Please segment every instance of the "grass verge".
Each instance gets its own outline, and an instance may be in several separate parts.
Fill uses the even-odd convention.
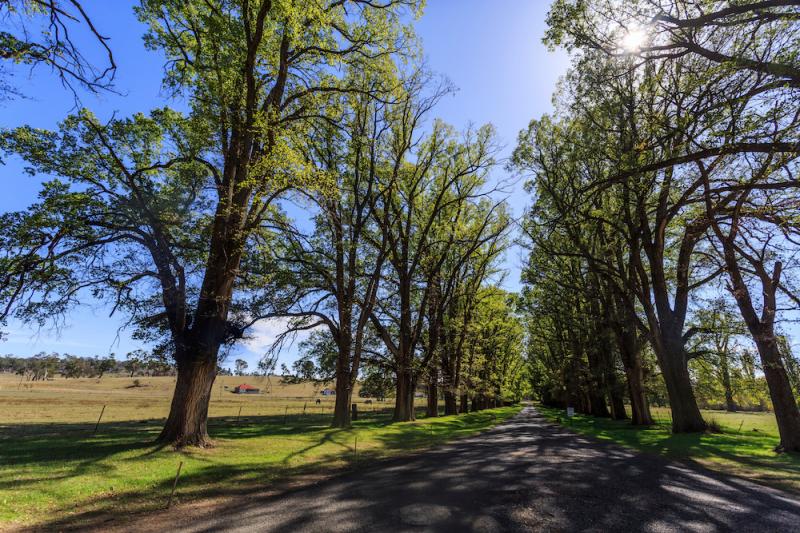
[[[237,421],[232,417],[210,419],[209,431],[216,444],[212,449],[176,451],[151,444],[160,429],[160,420],[115,423],[102,426],[97,434],[91,434],[95,424],[31,424],[0,427],[0,529],[30,525],[48,526],[57,528],[81,526],[82,521],[113,511],[115,515],[150,511],[165,507],[179,462],[184,462],[175,500],[184,501],[208,496],[240,494],[264,488],[277,481],[311,471],[317,473],[370,464],[374,460],[428,447],[482,431],[515,415],[521,407],[506,407],[462,415],[424,419],[407,423],[390,423],[389,412],[369,413],[347,430],[329,428],[328,416],[273,416],[251,417]]]
[[[713,411],[703,411],[704,418],[719,425],[721,433],[673,434],[670,429],[670,422],[668,416],[656,416],[657,423],[653,426],[645,428],[630,425],[629,421],[620,421],[577,414],[571,418],[567,418],[563,410],[537,405],[537,410],[548,419],[561,424],[579,433],[644,451],[663,455],[673,459],[692,460],[710,469],[736,475],[795,492],[800,492],[800,456],[793,454],[778,454],[773,450],[779,441],[774,419],[770,413],[729,413]]]

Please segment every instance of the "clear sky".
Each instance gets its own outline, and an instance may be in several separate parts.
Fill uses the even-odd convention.
[[[513,149],[517,134],[533,118],[537,118],[551,109],[551,97],[558,79],[568,67],[568,57],[562,52],[550,53],[541,43],[549,0],[428,0],[425,14],[417,25],[430,68],[448,77],[460,89],[455,95],[444,100],[434,114],[459,128],[487,123],[493,123],[505,148],[502,155],[507,157]],[[133,3],[127,0],[86,0],[84,6],[102,33],[111,37],[111,45],[119,66],[115,87],[121,94],[82,95],[82,102],[100,117],[123,116],[165,105],[181,108],[181,103],[168,101],[160,88],[163,60],[158,54],[144,50],[141,39],[144,29],[131,12]],[[67,321],[58,331],[47,329],[39,331],[11,322],[7,341],[0,341],[0,353],[30,355],[43,351],[88,355],[116,353],[119,357],[140,346],[128,336],[122,316],[109,317],[107,307],[97,302],[89,302],[69,316]],[[0,127],[12,127],[24,124],[51,129],[74,108],[72,97],[47,70],[39,69],[30,74],[27,70],[17,70],[12,82],[27,98],[0,103]],[[21,174],[19,162],[9,161],[0,170],[0,211],[18,210],[34,201],[39,181]],[[255,338],[236,350],[233,355],[249,361],[251,368],[280,329],[280,323],[258,325]],[[505,261],[509,271],[506,286],[513,291],[519,287],[520,254],[512,249]],[[515,215],[520,216],[529,199],[519,183],[509,199]],[[279,361],[289,364],[296,356],[294,348],[282,353]],[[501,164],[495,172],[495,179],[507,178]]]

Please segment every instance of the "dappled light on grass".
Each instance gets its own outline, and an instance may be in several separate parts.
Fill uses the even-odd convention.
[[[561,410],[539,406],[537,410],[554,422],[559,418],[564,426],[583,434],[676,459],[690,459],[710,468],[759,480],[800,492],[800,456],[793,454],[778,454],[773,450],[779,441],[773,415],[769,413],[745,413],[703,412],[706,419],[715,419],[722,429],[721,433],[695,433],[673,434],[670,429],[670,421],[665,412],[654,409],[656,425],[649,427],[634,427],[627,421],[620,421],[577,414],[571,418],[566,418]]]
[[[406,451],[424,448],[485,429],[517,413],[519,407],[508,407],[457,416],[423,419],[408,423],[390,423],[390,411],[367,413],[348,430],[329,428],[330,417],[321,415],[248,417],[237,422],[234,417],[212,418],[208,427],[216,447],[209,449],[186,449],[180,452],[152,444],[160,428],[161,421],[115,423],[102,426],[96,435],[92,435],[92,424],[27,424],[23,427],[7,424],[0,428],[0,496],[0,524],[9,522],[31,524],[56,515],[63,518],[61,525],[77,525],[88,523],[110,511],[136,512],[158,509],[165,504],[179,461],[184,462],[178,489],[178,502],[202,496],[240,494],[269,487],[272,482],[308,473],[332,472],[342,468],[365,466],[378,459]]]

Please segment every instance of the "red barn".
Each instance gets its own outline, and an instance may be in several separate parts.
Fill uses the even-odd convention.
[[[237,394],[260,394],[260,389],[251,386],[247,384],[241,384],[234,388],[234,392]]]

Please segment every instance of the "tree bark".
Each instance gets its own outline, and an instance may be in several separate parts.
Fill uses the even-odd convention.
[[[587,353],[587,357],[589,362],[589,378],[587,381],[587,393],[589,397],[589,411],[592,416],[601,417],[609,417],[610,415],[605,397],[606,388],[605,384],[603,363],[601,355],[590,349]]]
[[[337,374],[336,383],[336,395],[333,419],[331,426],[337,428],[347,428],[351,426],[351,411],[352,393],[351,378],[349,372],[345,371]],[[349,365],[349,361],[346,363]]]
[[[443,392],[445,408],[444,412],[446,416],[458,414],[458,408],[456,395],[451,391],[445,389]]]
[[[178,448],[186,446],[207,447],[211,445],[207,429],[208,410],[211,392],[216,375],[217,360],[216,355],[191,360],[187,357],[181,357],[177,362],[177,378],[169,415],[157,441],[171,444]]]
[[[618,345],[627,383],[631,406],[631,424],[645,426],[654,424],[650,410],[644,383],[645,373],[641,355],[642,341],[634,330],[628,325],[616,329]]]
[[[414,392],[412,375],[410,370],[405,370],[398,372],[397,378],[395,406],[392,420],[397,422],[410,421],[415,420],[415,415],[413,407]]]
[[[667,390],[672,414],[672,433],[681,433],[702,432],[706,430],[707,426],[701,415],[694,393],[688,369],[688,361],[683,342],[679,335],[675,338],[666,337],[664,345],[657,343],[656,352]]]
[[[631,404],[631,424],[645,426],[654,424],[646,395],[644,383],[644,371],[640,355],[636,354],[629,359],[629,364],[625,364],[625,370]]]
[[[611,415],[614,420],[626,420],[628,417],[625,408],[624,399],[624,395],[616,379],[610,384],[609,391],[611,410]]]
[[[734,412],[738,410],[733,397],[729,361],[728,355],[727,351],[720,351],[720,368],[726,403],[726,410],[730,412]]]
[[[432,365],[429,373],[428,382],[428,387],[426,417],[438,417],[438,372],[436,365]]]
[[[713,227],[723,247],[723,255],[730,279],[730,289],[736,301],[742,316],[758,349],[771,398],[780,436],[780,443],[777,449],[781,451],[800,452],[800,413],[780,352],[774,329],[774,325],[777,309],[776,293],[781,279],[782,265],[781,261],[776,261],[770,273],[762,259],[744,254],[745,259],[750,263],[760,281],[762,298],[762,313],[757,314],[749,288],[739,264],[735,239],[738,233],[738,220],[733,220],[729,234],[725,235],[719,225],[715,222]]]
[[[780,451],[800,452],[800,414],[778,347],[776,339],[771,327],[761,326],[762,331],[755,332],[754,336],[761,360],[764,373],[767,382],[780,436]]]

